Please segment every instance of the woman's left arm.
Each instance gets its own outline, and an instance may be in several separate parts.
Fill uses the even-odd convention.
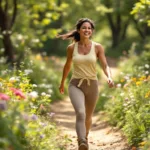
[[[104,47],[103,49],[102,45],[98,44],[96,46],[96,53],[99,60],[101,64],[102,68],[104,72],[107,77],[107,81],[109,85],[109,87],[113,87],[114,85],[114,83],[111,76],[111,72],[109,67],[107,63],[107,61],[105,56]]]

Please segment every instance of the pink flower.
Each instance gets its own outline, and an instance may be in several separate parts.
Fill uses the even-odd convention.
[[[19,98],[25,99],[26,98],[22,91],[20,89],[10,88],[10,90],[12,90],[15,95],[21,97]]]
[[[2,93],[0,93],[0,100],[6,100],[6,101],[10,99],[11,98],[7,95]]]

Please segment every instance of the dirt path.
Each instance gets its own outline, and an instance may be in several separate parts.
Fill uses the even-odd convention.
[[[95,113],[93,117],[93,123],[90,134],[89,135],[89,150],[129,150],[127,143],[124,137],[122,136],[121,131],[120,131],[116,128],[110,126],[107,122],[107,121],[104,116],[106,116],[104,112],[99,112],[101,113]],[[75,114],[69,98],[66,98],[65,100],[53,103],[51,106],[51,111],[55,113],[54,118],[54,119],[56,122],[56,123],[62,132],[63,135],[65,135],[73,141],[66,146],[66,150],[77,150],[77,141],[75,129]],[[113,76],[114,78],[118,71],[116,67],[116,62],[115,60],[111,60],[109,59],[108,63],[112,64],[111,68]],[[103,119],[98,119],[101,118]]]

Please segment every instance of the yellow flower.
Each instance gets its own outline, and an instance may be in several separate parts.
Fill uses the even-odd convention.
[[[141,83],[141,81],[137,81],[136,84],[138,87]]]
[[[7,83],[5,84],[9,87],[12,87],[14,85],[11,83]]]
[[[146,79],[146,76],[143,76],[138,79],[141,81],[142,81]]]
[[[121,78],[120,82],[124,82],[126,80],[122,79]]]
[[[138,144],[141,146],[144,146],[146,143],[146,141],[144,141]]]
[[[145,94],[145,98],[146,98],[150,97],[150,91],[149,91]]]
[[[135,78],[130,79],[134,82],[136,82],[138,80]]]
[[[1,81],[4,79],[0,78],[0,82]]]
[[[40,54],[37,54],[35,58],[38,60],[42,60],[42,58]]]

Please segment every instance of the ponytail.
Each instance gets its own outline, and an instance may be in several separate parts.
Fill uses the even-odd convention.
[[[76,42],[79,41],[80,41],[80,36],[77,30],[73,30],[65,34],[59,35],[56,37],[61,38],[64,40],[67,39],[71,39]]]

